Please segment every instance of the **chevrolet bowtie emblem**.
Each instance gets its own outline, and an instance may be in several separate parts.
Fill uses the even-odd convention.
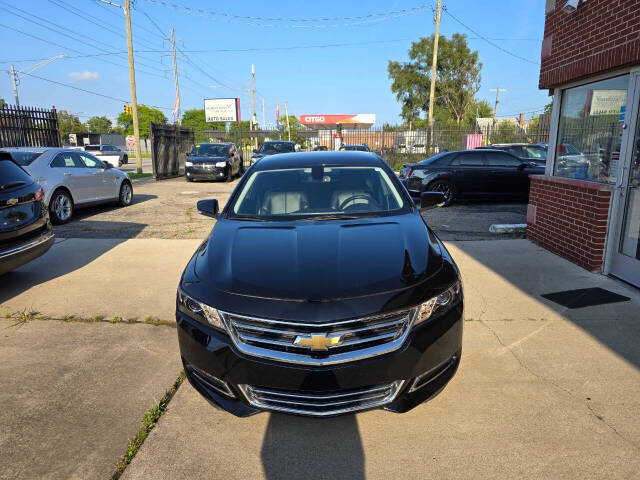
[[[18,198],[11,198],[6,201],[7,205],[12,206],[12,205],[16,205],[18,202],[19,201]]]
[[[335,347],[341,345],[343,342],[343,335],[339,334],[313,334],[309,335],[302,335],[296,337],[293,343],[294,345],[306,347],[314,351],[326,351],[330,347]]]

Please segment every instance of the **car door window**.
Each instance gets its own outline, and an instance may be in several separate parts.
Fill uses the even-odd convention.
[[[93,168],[97,169],[102,168],[103,164],[101,161],[94,157],[87,154],[81,153],[80,152],[79,156],[82,161],[87,168]]]
[[[503,153],[493,152],[487,152],[486,156],[489,167],[516,167],[520,166],[522,162],[518,159],[511,156]]]
[[[529,158],[540,159],[546,160],[547,155],[547,151],[543,148],[542,147],[538,147],[526,146],[525,149],[527,153],[527,157]]]
[[[484,162],[481,154],[475,153],[462,153],[455,158],[451,163],[452,166],[483,166]]]
[[[77,158],[75,154],[71,152],[65,152],[57,155],[51,163],[51,167],[56,168],[83,168],[84,166]]]

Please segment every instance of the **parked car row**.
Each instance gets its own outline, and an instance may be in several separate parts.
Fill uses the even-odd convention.
[[[130,180],[126,174],[85,151],[60,148],[25,148],[6,148],[0,151],[0,275],[21,265],[45,253],[53,242],[54,236],[51,224],[64,224],[71,219],[76,208],[103,203],[115,202],[124,207],[130,205],[133,199],[133,188]]]
[[[404,164],[398,175],[411,195],[418,196],[427,191],[438,191],[444,193],[445,205],[449,205],[456,199],[473,199],[477,198],[502,199],[527,199],[529,190],[529,174],[544,174],[544,167],[533,161],[527,160],[498,149],[475,149],[440,153],[416,164]]]

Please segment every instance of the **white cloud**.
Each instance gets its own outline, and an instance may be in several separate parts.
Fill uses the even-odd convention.
[[[91,72],[86,70],[81,72],[72,72],[68,75],[71,80],[76,82],[89,81],[95,81],[99,80],[100,76],[98,72]]]

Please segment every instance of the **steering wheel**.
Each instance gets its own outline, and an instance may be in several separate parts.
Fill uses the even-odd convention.
[[[360,194],[355,194],[350,196],[340,203],[338,209],[340,210],[344,210],[347,204],[353,201],[358,199],[362,199],[367,200],[368,203],[375,203],[373,202],[373,198],[371,195],[364,193]]]

